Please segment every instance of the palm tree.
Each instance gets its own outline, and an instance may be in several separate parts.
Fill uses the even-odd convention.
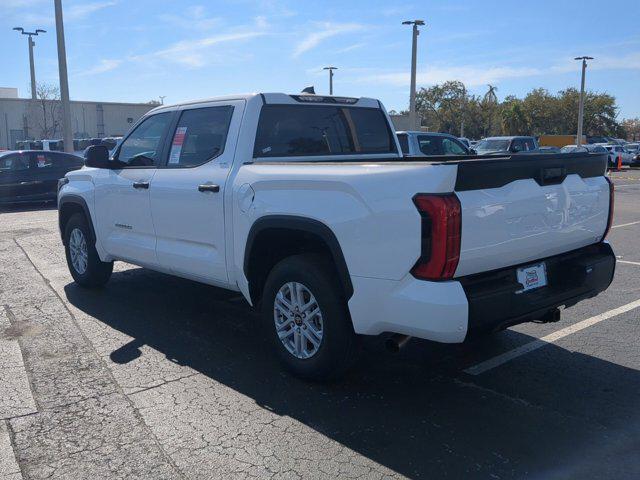
[[[498,102],[497,96],[495,92],[497,91],[497,87],[488,84],[489,89],[487,93],[484,95],[483,100],[484,102],[489,103],[497,104]]]

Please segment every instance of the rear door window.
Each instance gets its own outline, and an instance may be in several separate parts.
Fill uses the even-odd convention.
[[[384,114],[380,109],[336,106],[300,105],[265,105],[261,110],[254,149],[254,157],[273,157],[397,153],[395,142]]]
[[[467,154],[466,149],[461,145],[452,139],[448,138],[443,138],[442,141],[443,150],[445,155],[463,155]]]
[[[190,167],[200,165],[218,156],[223,152],[233,111],[233,106],[220,106],[218,107],[210,107],[187,110],[182,113],[173,136],[168,162],[168,167]]]
[[[427,156],[431,156],[444,155],[443,145],[442,144],[442,137],[436,136],[419,135],[417,138],[420,150],[423,154]]]

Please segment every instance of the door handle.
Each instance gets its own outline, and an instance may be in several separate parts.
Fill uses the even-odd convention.
[[[203,192],[219,192],[220,189],[219,185],[209,184],[202,184],[198,186],[198,191]]]
[[[139,181],[133,183],[133,188],[138,189],[148,189],[149,187],[149,182]]]

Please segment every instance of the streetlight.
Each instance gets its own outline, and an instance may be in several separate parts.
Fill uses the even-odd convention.
[[[65,152],[73,153],[73,139],[71,127],[71,120],[70,103],[68,81],[66,55],[64,33],[63,16],[61,0],[54,0],[57,41],[58,58],[60,89],[60,93],[62,108],[62,116],[63,136],[64,148]]]
[[[162,95],[160,96],[159,96],[161,103],[161,105],[164,105],[164,98],[165,98],[167,97]]]
[[[584,104],[585,79],[585,75],[587,64],[587,60],[593,60],[593,57],[585,56],[580,57],[575,57],[574,60],[582,60],[582,66],[581,87],[579,101],[578,124],[578,129],[577,134],[576,145],[580,146],[582,143],[583,126]]]
[[[329,67],[324,67],[323,70],[328,70],[329,72],[329,91],[330,95],[333,95],[333,75],[335,74],[332,72],[338,68],[333,66],[327,66]]]
[[[28,36],[29,55],[30,67],[31,91],[31,96],[34,101],[36,98],[36,91],[35,68],[34,64],[33,47],[36,45],[32,38],[34,36],[38,36],[39,33],[46,33],[46,30],[40,29],[36,29],[35,32],[29,32],[25,31],[23,27],[14,27],[13,30],[17,31],[24,35]]]
[[[417,129],[416,120],[416,73],[417,51],[417,37],[419,33],[418,27],[425,25],[425,21],[416,19],[417,20],[409,20],[401,22],[404,25],[412,25],[412,52],[411,75],[411,84],[409,110],[409,120],[412,129]]]

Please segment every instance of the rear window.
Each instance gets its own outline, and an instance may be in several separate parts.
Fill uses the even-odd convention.
[[[397,153],[394,141],[385,116],[380,109],[336,106],[278,105],[265,105],[261,111],[254,150],[254,157],[273,157]]]

